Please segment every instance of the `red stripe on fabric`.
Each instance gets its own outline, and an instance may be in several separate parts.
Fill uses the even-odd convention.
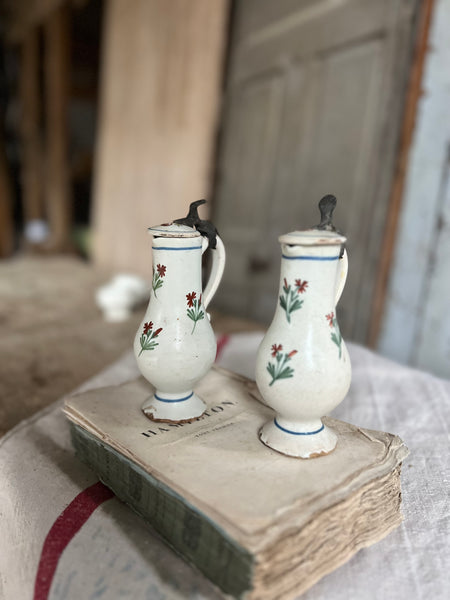
[[[225,346],[226,346],[230,339],[229,335],[226,334],[221,336],[220,337],[217,342],[217,349],[216,358],[215,360],[217,361],[221,355]]]
[[[43,545],[35,581],[34,600],[47,600],[51,585],[61,554],[71,540],[80,529],[97,507],[114,496],[113,492],[100,481],[80,492],[57,518],[47,535]]]

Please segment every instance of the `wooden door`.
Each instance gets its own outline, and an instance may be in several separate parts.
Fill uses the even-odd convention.
[[[333,193],[339,198],[334,223],[347,234],[351,270],[340,306],[340,323],[347,337],[365,342],[371,315],[371,303],[394,166],[414,35],[414,18],[419,4],[414,0],[236,0],[223,120],[218,159],[215,201],[215,222],[227,246],[228,262],[217,304],[219,308],[269,323],[275,307],[280,264],[280,254],[277,238],[281,233],[314,225],[320,220],[316,204],[324,194]]]

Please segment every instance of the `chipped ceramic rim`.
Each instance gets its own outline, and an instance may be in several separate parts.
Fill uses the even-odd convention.
[[[295,231],[281,235],[278,239],[280,243],[292,246],[295,245],[316,246],[341,245],[345,243],[347,239],[346,237],[337,232],[315,229],[309,229],[311,230]]]
[[[202,236],[197,230],[193,228],[186,225],[174,223],[172,222],[150,227],[148,228],[148,232],[155,237],[178,238],[194,238]]]

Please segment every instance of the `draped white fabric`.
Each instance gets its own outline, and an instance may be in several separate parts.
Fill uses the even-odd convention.
[[[302,597],[307,600],[390,599],[407,600],[423,598],[437,600],[450,598],[450,461],[449,456],[450,382],[396,364],[358,346],[348,344],[353,366],[352,386],[348,396],[332,415],[367,428],[395,432],[405,441],[411,453],[403,465],[402,479],[404,524],[381,542],[360,552],[342,567],[325,577]],[[0,441],[0,598],[11,600],[32,598],[37,568],[46,535],[57,518],[78,493],[98,480],[96,476],[76,459],[71,448],[67,424],[58,402],[17,427]],[[49,594],[51,600],[105,598],[167,600],[216,599],[221,597],[205,578],[182,561],[143,522],[118,500],[112,499],[98,507],[68,544],[60,557]],[[256,351],[262,334],[234,334],[224,346],[218,364],[252,377]],[[81,387],[85,389],[120,383],[138,375],[134,359],[131,353]]]

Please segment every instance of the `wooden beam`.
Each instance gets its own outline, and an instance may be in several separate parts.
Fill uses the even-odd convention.
[[[3,0],[2,5],[3,10],[5,38],[8,43],[21,43],[28,34],[29,31],[43,25],[52,13],[64,4],[71,4],[76,7],[81,7],[90,0]]]
[[[0,128],[0,258],[4,258],[12,254],[14,247],[14,227],[12,211],[12,205],[13,201],[10,177],[4,146],[2,133]]]
[[[372,317],[369,330],[368,343],[369,347],[376,347],[381,327],[391,267],[394,254],[397,232],[401,209],[404,188],[407,172],[410,148],[414,132],[418,102],[422,92],[421,86],[428,43],[430,24],[435,0],[424,0],[420,3],[415,50],[411,68],[406,98],[401,137],[398,154],[396,170],[392,187],[379,266],[372,307]]]
[[[222,80],[222,63],[227,31],[229,0],[134,0],[128,3],[121,0],[108,0],[105,7],[100,113],[94,188],[93,219],[93,261],[106,269],[132,271],[151,277],[149,240],[146,227],[186,215],[189,202],[208,196],[211,188],[212,163]]]
[[[42,145],[40,135],[40,104],[39,81],[39,35],[38,28],[29,30],[23,41],[21,48],[20,83],[21,125],[22,159],[21,163],[22,195],[22,202],[25,225],[30,221],[44,218],[43,193]]]
[[[45,41],[45,101],[46,123],[46,202],[50,231],[50,238],[47,249],[54,251],[65,251],[71,247],[70,238],[72,212],[69,173],[68,154],[68,87],[70,68],[70,34],[69,11],[68,6],[62,6],[51,14],[44,27]]]

